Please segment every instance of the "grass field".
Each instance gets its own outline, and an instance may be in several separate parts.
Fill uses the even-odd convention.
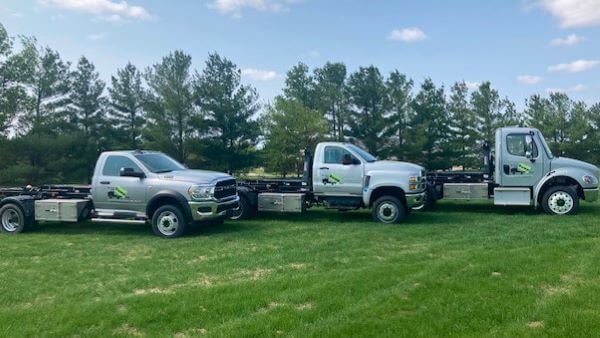
[[[45,224],[35,232],[13,236],[0,236],[0,336],[177,336],[445,336],[449,335],[494,336],[598,335],[600,330],[600,204],[583,204],[579,215],[570,217],[551,217],[526,208],[498,208],[488,204],[463,204],[443,202],[433,212],[412,214],[408,223],[401,225],[384,225],[372,222],[368,211],[341,213],[316,209],[304,215],[271,215],[216,227],[194,229],[189,236],[174,240],[165,240],[152,235],[149,227],[136,225],[79,224]]]

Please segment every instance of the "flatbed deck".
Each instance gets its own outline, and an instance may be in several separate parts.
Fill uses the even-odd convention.
[[[1,200],[7,197],[22,196],[31,196],[36,199],[44,199],[53,198],[74,199],[89,198],[91,191],[91,186],[87,185],[41,185],[43,186],[13,187],[0,187],[0,200]]]

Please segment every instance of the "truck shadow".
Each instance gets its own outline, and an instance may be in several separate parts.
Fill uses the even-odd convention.
[[[74,223],[43,222],[36,225],[34,229],[27,232],[33,234],[87,235],[88,234],[98,236],[148,236],[157,237],[153,232],[149,224],[100,223],[88,222]],[[188,228],[184,237],[205,236],[232,233],[251,230],[251,228],[240,223],[230,221],[220,225],[193,225]]]

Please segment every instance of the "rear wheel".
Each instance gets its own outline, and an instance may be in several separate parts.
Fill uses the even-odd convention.
[[[183,235],[186,230],[188,222],[180,208],[174,205],[166,205],[157,209],[154,214],[152,220],[152,229],[155,234],[165,238],[175,238]]]
[[[575,189],[569,186],[555,186],[547,190],[544,194],[542,201],[542,205],[546,213],[554,215],[568,215],[577,213],[579,206],[579,198]]]
[[[2,232],[8,234],[15,234],[20,233],[26,229],[28,222],[21,208],[15,204],[10,203],[5,205],[0,208],[0,224]]]
[[[377,221],[390,224],[391,223],[398,223],[402,222],[407,218],[408,214],[404,205],[401,200],[393,196],[383,196],[378,198],[373,205],[372,214],[374,219]]]

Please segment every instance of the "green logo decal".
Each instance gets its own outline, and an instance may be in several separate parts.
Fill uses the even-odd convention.
[[[528,165],[523,163],[519,163],[517,169],[519,172],[524,173],[530,173],[532,168],[532,167]]]
[[[121,187],[115,187],[114,192],[114,196],[117,198],[121,199],[126,197],[127,195],[127,190]]]
[[[333,173],[329,175],[329,179],[332,184],[340,183],[341,182],[341,178],[335,174],[333,174]]]

